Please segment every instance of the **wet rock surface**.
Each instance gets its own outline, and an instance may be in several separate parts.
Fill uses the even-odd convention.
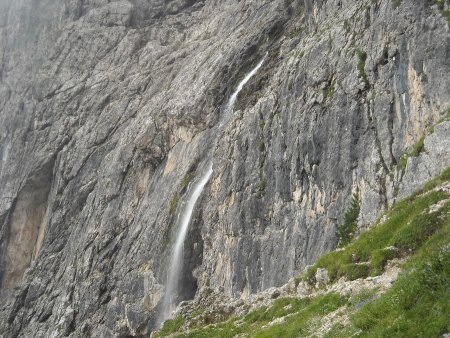
[[[210,291],[227,298],[247,299],[257,292],[282,285],[318,257],[336,246],[335,230],[351,200],[352,192],[359,191],[361,202],[360,227],[368,226],[389,206],[450,165],[449,122],[443,119],[449,110],[450,31],[448,23],[434,3],[405,1],[395,8],[390,0],[368,1],[192,1],[0,0],[0,337],[114,336],[145,335],[151,331],[162,298],[169,256],[174,240],[177,211],[197,171],[214,138],[211,134],[236,83],[267,53],[267,61],[238,97],[237,110],[223,131],[215,148],[213,173],[196,208],[185,246],[185,272],[189,287],[185,298],[201,297]],[[425,135],[422,152],[407,158],[403,168],[400,158]]]

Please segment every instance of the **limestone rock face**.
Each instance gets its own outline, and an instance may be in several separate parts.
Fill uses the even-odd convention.
[[[450,107],[450,28],[441,11],[448,8],[448,2],[403,0],[398,7],[390,0],[367,1],[333,0],[118,0],[0,0],[0,337],[96,337],[146,335],[152,330],[162,297],[178,210],[207,153],[214,157],[213,173],[196,207],[185,246],[182,300],[198,297],[211,289],[228,297],[241,298],[283,284],[336,245],[335,231],[350,203],[353,192],[359,191],[361,210],[359,222],[362,229],[374,222],[382,211],[450,165],[450,122],[445,118]],[[239,95],[235,112],[219,135],[212,135],[237,82],[267,53],[264,64]],[[412,155],[411,149],[423,138],[424,146]]]

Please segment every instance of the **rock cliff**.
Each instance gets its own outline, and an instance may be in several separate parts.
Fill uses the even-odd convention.
[[[245,298],[258,291],[283,284],[336,245],[335,231],[351,201],[352,193],[358,191],[361,207],[359,222],[361,230],[371,225],[381,212],[450,165],[450,122],[445,119],[450,107],[450,38],[448,1],[336,0],[119,0],[0,0],[0,337],[114,336],[147,335],[152,329],[164,291],[164,283],[174,238],[177,213],[208,152],[213,154],[213,173],[196,207],[185,245],[182,301],[211,288],[229,297]],[[266,62],[240,93],[234,114],[219,135],[212,135],[237,82],[267,53]]]

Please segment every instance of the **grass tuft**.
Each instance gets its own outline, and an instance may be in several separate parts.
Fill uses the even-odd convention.
[[[159,332],[154,336],[156,337],[162,337],[178,332],[185,322],[184,318],[181,316],[179,316],[174,319],[170,319],[165,321],[162,327]]]
[[[171,198],[169,205],[169,212],[170,214],[174,214],[176,211],[178,203],[178,200],[179,198],[177,194]]]

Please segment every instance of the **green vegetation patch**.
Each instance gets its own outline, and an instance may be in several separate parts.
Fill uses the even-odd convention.
[[[424,150],[424,144],[425,136],[424,134],[411,148],[411,149],[401,156],[400,160],[400,164],[402,171],[403,169],[403,174],[406,170],[406,167],[408,158],[413,157],[418,157],[420,153]]]
[[[408,158],[413,157],[418,157],[420,153],[424,151],[424,141],[426,136],[435,132],[435,127],[442,123],[446,121],[450,121],[450,108],[443,113],[444,114],[445,114],[443,118],[442,118],[435,124],[427,129],[427,133],[420,138],[414,145],[401,156],[399,163],[400,168],[402,169],[402,173],[404,174],[406,170],[406,167]]]
[[[290,39],[294,38],[300,35],[305,31],[305,27],[299,27],[292,29],[287,35]]]
[[[182,191],[188,186],[191,181],[193,177],[192,173],[187,173],[183,178],[180,184],[180,191]]]
[[[174,214],[175,213],[177,208],[179,198],[177,193],[176,195],[175,194],[171,199],[169,205],[169,212],[170,214]]]
[[[436,124],[432,126],[427,129],[428,134],[430,134],[434,133],[435,129],[435,127],[442,123],[446,121],[450,121],[450,108],[443,113],[444,114],[445,114]]]
[[[423,189],[424,190],[419,191],[418,193],[429,191],[445,183],[450,181],[450,168],[447,168],[441,175],[434,179],[426,183]]]
[[[391,289],[386,292],[382,297],[365,306],[353,316],[353,325],[364,332],[359,336],[366,337],[439,337],[450,331],[450,249],[448,242],[450,235],[450,220],[447,215],[446,224],[436,236],[430,240],[420,253],[409,262],[407,272],[400,277]]]
[[[443,16],[443,17],[447,19],[449,26],[450,24],[450,11],[444,9],[444,0],[433,0],[433,1],[438,7],[440,11]]]
[[[340,308],[348,304],[348,299],[335,293],[331,293],[326,295],[310,299],[310,298],[299,299],[293,298],[284,298],[276,300],[271,306],[258,309],[241,318],[234,318],[228,321],[210,325],[178,335],[174,335],[174,337],[190,337],[194,338],[206,337],[210,338],[215,337],[225,338],[243,334],[247,337],[296,337],[300,335],[310,335],[312,328],[310,324],[313,319],[323,316]],[[279,323],[273,323],[276,319],[280,319]]]
[[[184,318],[182,316],[178,316],[174,319],[170,319],[165,321],[163,326],[158,333],[154,336],[157,337],[163,337],[179,331],[185,322]]]
[[[367,59],[367,54],[365,51],[358,49],[356,51],[359,61],[357,67],[359,75],[360,78],[364,80],[365,85],[368,85],[369,84],[366,72],[365,71],[365,66]]]
[[[392,0],[393,6],[395,8],[399,7],[401,4],[402,0]]]
[[[300,279],[306,281],[311,285],[315,285],[315,275],[318,268],[326,268],[331,282],[335,281],[342,277],[352,280],[370,275],[376,276],[382,273],[387,262],[393,258],[406,256],[415,252],[432,236],[442,228],[446,216],[444,207],[433,212],[427,211],[430,207],[449,197],[446,193],[439,191],[430,191],[436,186],[450,180],[450,167],[437,178],[429,182],[423,190],[397,203],[395,207],[387,213],[387,221],[363,233],[341,251],[332,252],[321,257]]]

